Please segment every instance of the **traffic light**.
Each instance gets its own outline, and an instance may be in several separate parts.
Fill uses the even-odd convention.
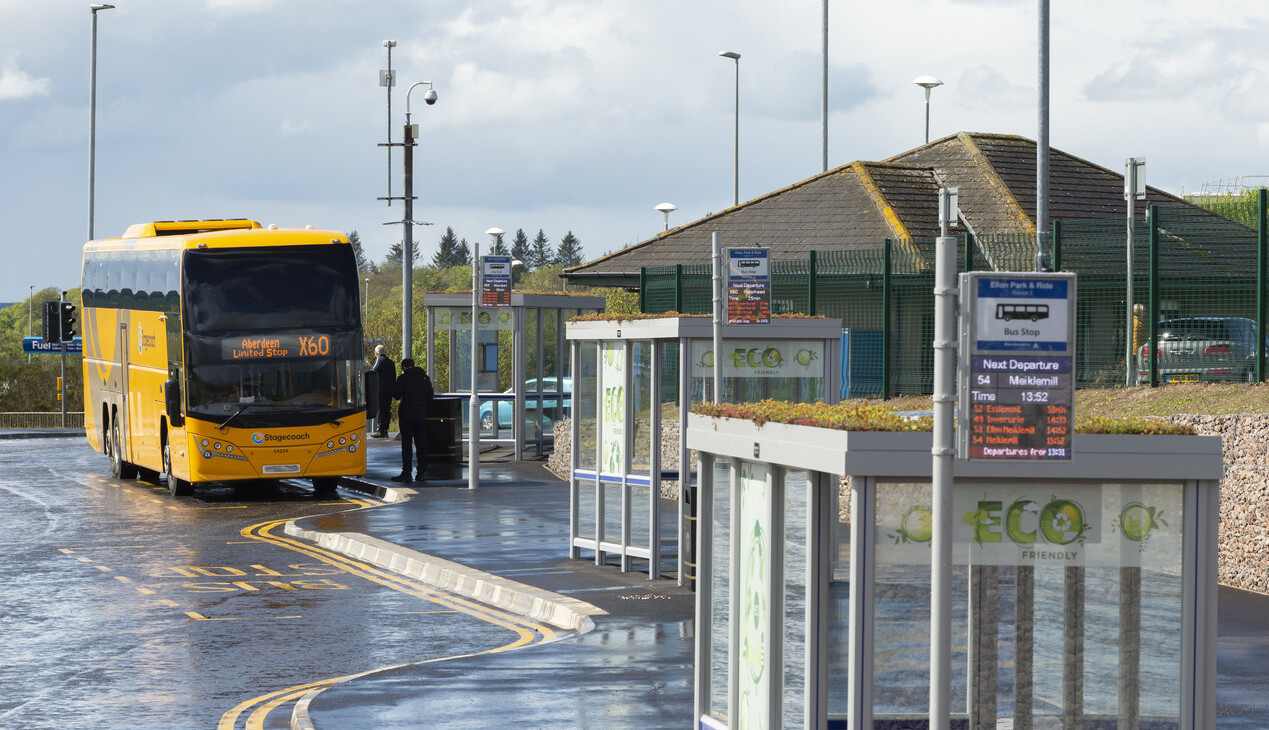
[[[59,318],[60,326],[60,341],[68,341],[73,340],[77,333],[75,328],[76,324],[76,307],[70,302],[60,302]]]
[[[43,303],[43,342],[61,342],[60,333],[60,326],[61,322],[59,308],[59,302],[53,301]]]

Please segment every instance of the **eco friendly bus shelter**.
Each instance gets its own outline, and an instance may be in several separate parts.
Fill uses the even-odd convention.
[[[1209,728],[1214,726],[1218,496],[1223,464],[1219,437],[1076,434],[1070,462],[956,461],[953,500],[954,587],[952,639],[952,728]],[[932,434],[846,431],[690,415],[686,442],[700,458],[695,724],[703,728],[923,728],[928,726]],[[839,475],[850,475],[851,522],[837,541]]]
[[[526,447],[532,447],[537,457],[553,439],[553,423],[567,416],[571,406],[570,365],[563,336],[565,321],[578,315],[602,311],[605,305],[603,297],[511,292],[509,307],[483,307],[478,310],[477,392],[480,402],[481,442],[513,446],[515,460],[523,458]],[[464,438],[471,391],[471,294],[467,293],[427,293],[424,298],[427,320],[427,368],[436,381],[438,403],[449,402]],[[443,357],[444,377],[438,378],[442,363],[438,361],[438,349]]]
[[[593,551],[595,564],[605,564],[609,555],[618,555],[621,571],[633,570],[633,559],[646,560],[649,578],[662,578],[663,547],[671,543],[662,536],[660,501],[664,484],[672,492],[677,481],[678,534],[674,543],[678,583],[685,586],[693,577],[690,557],[693,504],[690,457],[684,443],[687,416],[691,403],[714,398],[713,322],[709,317],[672,317],[625,320],[576,321],[567,324],[566,337],[571,342],[576,406],[572,423],[572,475],[570,481],[570,558],[581,558],[583,550]],[[837,402],[841,329],[838,319],[804,318],[773,318],[768,325],[722,325],[722,399],[731,402],[753,402],[768,398],[793,402]],[[667,464],[663,453],[677,454]]]

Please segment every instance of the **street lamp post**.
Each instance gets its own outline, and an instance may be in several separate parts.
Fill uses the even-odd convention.
[[[30,292],[28,300],[29,304],[28,338],[33,336],[33,296],[34,286],[31,284],[29,288]],[[28,363],[32,362],[32,355],[28,353]]]
[[[402,357],[412,357],[412,302],[413,242],[412,229],[415,224],[413,217],[413,152],[418,129],[410,122],[410,94],[415,87],[426,84],[429,88],[425,95],[425,100],[428,105],[435,104],[437,97],[431,81],[421,81],[414,84],[407,90],[406,109],[406,121],[403,133],[403,167],[404,187],[403,196],[404,206],[403,225],[402,272],[403,312]]]
[[[380,71],[380,85],[386,87],[387,91],[387,142],[388,152],[387,181],[387,203],[390,208],[392,199],[391,188],[391,131],[392,127],[391,118],[391,96],[392,88],[395,84],[395,77],[391,65],[391,51],[398,43],[394,40],[385,40],[381,43],[387,51],[387,71]]]
[[[926,75],[917,77],[912,83],[921,87],[924,89],[925,106],[925,143],[928,144],[930,136],[930,98],[932,89],[945,84],[941,80],[933,76]]]
[[[655,209],[663,214],[665,218],[665,230],[668,231],[668,220],[670,213],[674,212],[677,208],[674,204],[667,202],[655,206]]]
[[[733,172],[733,207],[738,205],[738,141],[739,119],[739,61],[741,54],[729,51],[722,51],[717,55],[734,60],[735,64],[734,139]]]
[[[97,25],[97,13],[101,10],[112,9],[116,6],[109,4],[94,4],[90,6],[91,16],[90,91],[89,170],[88,209],[88,224],[87,228],[88,240],[94,240],[95,175],[95,126],[96,92]]]

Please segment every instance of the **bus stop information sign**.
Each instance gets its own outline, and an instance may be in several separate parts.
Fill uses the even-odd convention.
[[[768,324],[770,320],[770,299],[769,248],[733,248],[727,250],[727,324]]]
[[[1072,457],[1074,332],[1076,277],[1069,273],[997,273],[975,272],[960,275],[960,296],[962,317],[958,398],[958,456],[964,459],[987,460],[1015,459],[1068,460]]]
[[[482,282],[481,307],[511,307],[512,271],[512,259],[508,256],[482,256],[483,275]]]

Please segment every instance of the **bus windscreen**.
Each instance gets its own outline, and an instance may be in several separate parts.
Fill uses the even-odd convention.
[[[359,294],[355,260],[350,246],[288,246],[247,249],[223,249],[191,250],[186,253],[183,277],[186,284],[185,327],[192,332],[295,329],[356,326],[359,321]]]

